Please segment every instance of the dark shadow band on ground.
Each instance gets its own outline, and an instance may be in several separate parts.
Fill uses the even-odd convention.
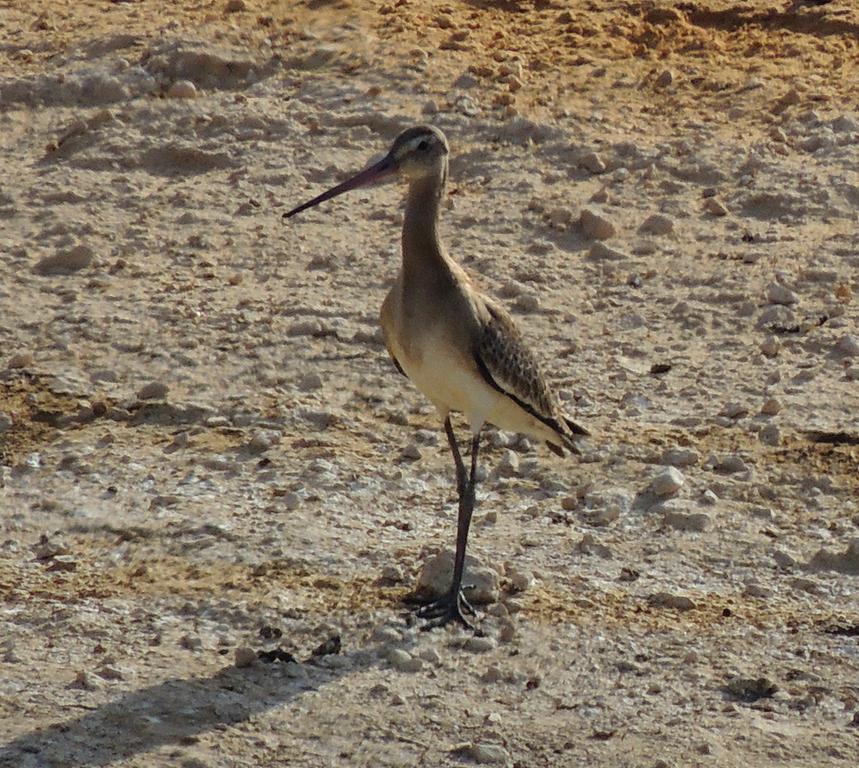
[[[374,666],[379,661],[375,649],[357,651],[349,654],[340,668],[332,669],[310,663],[301,665],[304,674],[291,676],[292,665],[258,663],[248,668],[225,667],[210,677],[175,678],[128,693],[77,718],[34,729],[0,746],[0,767],[17,768],[31,764],[69,768],[101,766],[167,745],[190,743],[195,736],[223,726],[239,724],[262,712],[290,703],[307,691],[314,691],[343,676]]]

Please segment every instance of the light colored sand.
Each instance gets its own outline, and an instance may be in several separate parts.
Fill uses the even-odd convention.
[[[234,14],[219,2],[163,11],[163,3],[14,3],[0,11],[0,152],[0,596],[0,766],[442,766],[477,762],[523,766],[849,766],[859,762],[859,610],[859,327],[859,113],[856,94],[859,14],[849,1],[783,15],[770,2],[614,3],[246,3]],[[453,630],[424,633],[408,625],[403,600],[425,559],[454,539],[452,466],[431,407],[389,364],[378,332],[377,311],[398,265],[401,188],[353,193],[284,225],[279,215],[382,153],[399,129],[424,120],[442,127],[453,147],[451,194],[442,229],[451,251],[482,285],[508,303],[575,415],[595,433],[584,461],[564,460],[489,432],[471,552],[500,574],[501,600],[482,619],[489,642]],[[314,663],[232,666],[236,648],[284,648],[302,660],[335,633],[343,650]],[[676,495],[659,498],[651,487],[669,450],[684,479]],[[615,232],[599,245],[578,224],[584,208],[606,219]],[[194,81],[196,98],[163,97],[177,79]]]

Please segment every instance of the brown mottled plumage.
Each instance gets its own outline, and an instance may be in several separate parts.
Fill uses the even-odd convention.
[[[471,627],[463,613],[472,610],[461,590],[468,532],[475,503],[476,473],[480,430],[487,423],[543,441],[552,451],[563,456],[563,448],[579,453],[573,437],[589,433],[564,416],[556,395],[547,382],[536,359],[503,306],[476,290],[464,270],[449,256],[438,236],[439,208],[447,177],[449,148],[446,139],[439,129],[422,125],[403,132],[395,141],[385,158],[345,182],[285,214],[285,218],[342,193],[395,173],[409,181],[402,238],[402,267],[381,308],[381,323],[387,348],[398,370],[405,375],[434,403],[443,422],[456,469],[459,508],[454,572],[449,592],[419,609],[418,615],[436,626],[454,619]],[[462,412],[472,429],[470,471],[466,470],[450,421],[450,412]]]
[[[475,351],[475,355],[482,374],[491,385],[559,435],[565,447],[580,456],[580,451],[573,441],[573,435],[589,435],[588,431],[564,416],[554,391],[549,387],[538,362],[526,344],[520,332],[505,309],[493,301],[484,299],[490,318],[484,327]],[[558,455],[563,456],[562,448],[547,440],[546,445]]]

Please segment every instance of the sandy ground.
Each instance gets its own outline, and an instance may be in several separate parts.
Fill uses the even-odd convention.
[[[7,766],[549,766],[855,766],[859,760],[859,215],[859,9],[849,0],[788,12],[775,0],[664,2],[231,2],[67,2],[7,2],[0,7],[0,143],[0,765]],[[545,364],[568,410],[594,432],[581,460],[562,460],[516,436],[487,430],[471,550],[489,586],[479,637],[455,628],[422,633],[404,603],[424,563],[454,538],[453,468],[433,410],[388,361],[378,330],[377,310],[398,267],[401,188],[391,185],[343,197],[284,226],[279,214],[378,157],[401,129],[423,121],[441,126],[454,148],[443,234],[453,254],[485,289],[502,298]]]

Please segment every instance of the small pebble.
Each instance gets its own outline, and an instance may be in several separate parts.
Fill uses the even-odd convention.
[[[771,282],[766,289],[767,300],[771,304],[786,306],[795,304],[799,301],[798,297],[794,292],[777,282]]]
[[[652,214],[643,222],[639,228],[640,232],[650,233],[656,235],[664,235],[669,234],[674,231],[674,223],[672,219],[667,216],[660,214]]]
[[[476,653],[484,653],[492,650],[497,647],[497,643],[494,638],[487,636],[472,636],[465,642],[464,647],[467,650]]]
[[[137,396],[139,400],[165,399],[168,393],[169,387],[165,383],[157,381],[152,381],[143,386],[138,392]]]
[[[0,434],[9,430],[13,426],[14,422],[11,416],[6,412],[0,410]]]
[[[91,691],[99,690],[101,687],[101,683],[94,674],[84,670],[79,670],[76,674],[75,678],[70,687],[77,688],[84,690]]]
[[[614,236],[616,231],[613,223],[604,216],[589,209],[582,209],[580,216],[580,221],[581,227],[585,235],[594,239],[600,240],[604,240]]]
[[[770,416],[778,414],[782,408],[781,402],[776,398],[768,398],[763,404],[761,408],[761,413],[765,415],[770,415]]]
[[[249,667],[255,663],[257,659],[257,653],[251,648],[243,646],[236,648],[234,656],[234,663],[236,667],[241,668]]]
[[[710,506],[717,504],[719,500],[717,494],[710,489],[706,489],[701,496],[701,503]]]
[[[761,344],[760,347],[761,352],[767,357],[775,357],[779,352],[781,345],[778,339],[772,335],[768,335]]]
[[[693,532],[704,532],[709,528],[712,522],[710,516],[704,513],[698,513],[686,514],[682,512],[669,510],[664,513],[663,522],[666,526],[680,531]]]
[[[578,164],[589,171],[594,174],[603,174],[606,170],[606,165],[598,153],[594,152],[590,152],[580,158]]]
[[[726,216],[729,212],[729,211],[725,204],[715,197],[709,197],[705,199],[704,206],[704,210],[712,215],[720,217]]]
[[[31,367],[34,362],[34,358],[32,354],[28,352],[23,352],[21,353],[17,353],[10,357],[7,364],[7,369],[22,369]]]
[[[523,293],[517,297],[514,304],[517,309],[524,312],[537,312],[540,308],[540,304],[539,295],[532,293]]]
[[[408,461],[419,461],[422,457],[422,453],[419,447],[416,443],[412,442],[407,445],[400,453],[400,459]]]
[[[423,665],[423,661],[419,658],[414,657],[404,650],[397,648],[388,650],[387,659],[393,668],[403,672],[413,673],[419,671]]]
[[[423,564],[415,591],[419,595],[429,598],[436,598],[444,594],[450,585],[453,574],[454,552],[450,549],[445,549],[430,558]],[[498,598],[499,580],[497,571],[485,566],[473,556],[466,555],[463,583],[472,587],[464,589],[466,596],[472,604],[488,604],[496,602]]]
[[[479,742],[457,748],[454,752],[457,758],[463,758],[480,765],[507,765],[511,763],[510,755],[506,749],[501,745]]]
[[[166,96],[170,98],[191,99],[195,98],[197,94],[197,89],[194,83],[188,80],[180,80],[171,84],[166,93]]]
[[[768,424],[761,429],[758,435],[760,441],[766,445],[777,446],[781,443],[781,432],[778,426],[774,424]]]
[[[676,467],[682,467],[695,465],[699,463],[700,459],[700,454],[696,451],[692,449],[680,448],[666,450],[662,456],[660,464]]]
[[[590,259],[597,261],[617,261],[626,260],[630,259],[629,255],[617,249],[611,247],[600,241],[596,241],[591,245],[588,255]]]
[[[685,478],[679,470],[672,466],[660,472],[651,482],[650,489],[656,496],[667,496],[677,493],[683,486],[685,482]]]
[[[247,10],[247,5],[245,0],[228,0],[225,6],[225,12],[230,13],[235,13],[242,12]]]
[[[435,648],[430,647],[428,648],[424,648],[419,651],[417,655],[424,661],[435,666],[441,663],[441,657],[439,653]]]
[[[839,340],[836,346],[836,351],[841,355],[847,357],[854,357],[859,356],[859,338],[852,334],[847,333],[843,335]]]
[[[749,471],[749,467],[741,457],[734,455],[730,455],[724,457],[716,462],[713,467],[715,471],[727,474],[732,474]]]
[[[516,476],[519,472],[519,468],[520,462],[518,454],[514,451],[508,449],[504,451],[501,461],[497,465],[497,472],[500,477],[511,477]]]
[[[696,608],[695,604],[690,598],[680,595],[676,595],[666,592],[660,592],[651,595],[648,599],[648,602],[651,607],[676,609],[674,610],[687,611]]]
[[[674,82],[675,76],[672,70],[666,69],[661,72],[656,79],[655,83],[657,87],[666,87],[670,85]]]
[[[34,272],[43,276],[68,275],[83,269],[92,263],[94,256],[94,251],[89,245],[79,244],[69,249],[41,259],[33,268]]]
[[[308,372],[301,376],[297,383],[300,390],[306,392],[317,390],[323,386],[323,382],[319,373],[315,372]]]

